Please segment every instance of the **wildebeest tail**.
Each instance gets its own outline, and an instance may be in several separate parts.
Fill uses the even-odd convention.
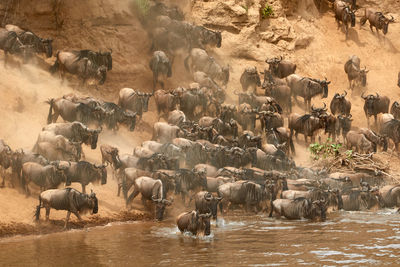
[[[49,111],[47,119],[47,124],[50,124],[52,121],[52,113],[53,107],[55,100],[56,99],[52,98],[47,101],[45,102],[48,103],[50,106]]]
[[[289,146],[292,154],[294,155],[295,153],[295,147],[293,141],[293,135],[290,135],[289,138]]]
[[[49,70],[51,74],[54,74],[59,68],[59,63],[58,56],[60,51],[58,51],[56,55],[56,59],[55,63],[51,66]]]
[[[360,24],[361,26],[365,24],[367,20],[366,7],[364,10],[364,15],[360,20]]]
[[[35,220],[38,221],[39,221],[40,214],[41,204],[41,197],[39,194],[39,204],[36,208],[35,214],[34,217],[35,215]]]

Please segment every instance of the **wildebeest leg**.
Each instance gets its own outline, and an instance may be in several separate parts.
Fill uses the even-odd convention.
[[[86,194],[84,193],[86,193],[85,189],[86,185],[85,184],[81,184],[82,188],[82,193]]]
[[[1,172],[0,173],[3,179],[1,187],[4,187],[5,185],[5,170],[2,168],[1,167]]]
[[[141,192],[135,189],[131,194],[126,200],[126,205],[127,205]]]
[[[46,210],[46,221],[50,220],[49,219],[50,210],[50,206],[46,206],[45,208]]]
[[[370,22],[370,28],[371,32],[375,32],[373,30],[373,26]]]
[[[156,71],[154,72],[153,73],[153,94],[154,92],[155,91],[158,78],[158,72]]]
[[[67,227],[68,222],[70,217],[71,212],[69,211],[68,210],[67,215],[65,221],[64,229],[68,228]]]
[[[8,54],[6,50],[4,52],[4,68],[6,68],[8,59]]]

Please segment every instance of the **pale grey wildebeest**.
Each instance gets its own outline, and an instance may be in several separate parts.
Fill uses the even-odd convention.
[[[50,220],[49,219],[50,209],[53,208],[57,210],[66,210],[67,212],[64,228],[66,228],[71,214],[72,213],[82,222],[81,214],[88,212],[91,214],[96,214],[98,211],[98,200],[95,193],[94,194],[92,190],[91,195],[82,193],[72,188],[65,188],[63,189],[55,189],[47,190],[43,192],[39,195],[39,204],[36,208],[35,216],[37,222],[39,221],[40,215],[40,209],[45,207],[46,211],[46,221]]]
[[[165,76],[169,78],[170,77],[172,76],[172,68],[170,60],[166,54],[162,51],[155,51],[150,61],[149,66],[153,73],[153,91],[154,93],[157,83],[161,84],[162,89],[164,89],[164,84]],[[159,80],[159,75],[161,75],[163,80]]]
[[[229,65],[224,67],[218,64],[213,57],[210,57],[206,51],[202,49],[198,48],[193,48],[185,59],[184,62],[185,68],[192,73],[199,71],[206,73],[211,79],[221,83],[221,84],[226,86],[229,80]]]
[[[118,105],[121,106],[122,109],[127,110],[131,110],[132,112],[136,112],[137,116],[139,116],[140,121],[141,120],[143,113],[148,111],[148,105],[150,97],[153,96],[153,93],[146,93],[140,92],[130,88],[122,88],[119,93]]]
[[[100,85],[104,84],[105,80],[106,80],[107,68],[105,65],[98,65],[87,57],[82,57],[81,51],[58,51],[56,55],[56,60],[50,69],[50,73],[55,73],[58,69],[60,74],[62,81],[64,81],[65,75],[67,73],[78,76],[81,80],[80,86],[84,86],[88,79],[97,79]]]
[[[349,82],[349,88],[352,89],[356,86],[360,86],[365,87],[367,82],[367,75],[368,71],[365,66],[364,69],[360,69],[360,60],[357,56],[353,55],[352,55],[345,64],[344,67],[345,73],[347,74]]]

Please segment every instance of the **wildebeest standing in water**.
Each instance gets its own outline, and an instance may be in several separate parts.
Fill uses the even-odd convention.
[[[82,220],[80,214],[90,211],[90,214],[96,214],[98,211],[98,200],[95,193],[91,192],[90,195],[82,193],[72,188],[66,188],[64,189],[57,189],[47,190],[41,193],[39,197],[39,204],[36,209],[35,213],[36,221],[38,221],[40,217],[40,209],[45,207],[46,211],[46,221],[49,220],[50,209],[53,208],[57,210],[66,210],[67,214],[65,223],[64,228],[66,228],[71,214],[72,212],[81,222]]]
[[[222,197],[216,197],[214,196],[210,193],[206,191],[199,191],[195,196],[195,206],[197,211],[202,214],[210,213],[213,217],[213,219],[217,219],[217,216],[218,204],[222,199]]]
[[[177,221],[176,221],[178,228],[182,233],[185,232],[189,232],[195,235],[199,234],[201,231],[201,233],[206,236],[211,234],[210,226],[210,221],[211,213],[202,214],[199,212],[194,210],[190,212],[181,213],[177,218]]]
[[[348,38],[348,34],[349,22],[352,28],[353,26],[354,28],[356,20],[354,12],[350,9],[345,2],[338,0],[334,1],[334,7],[335,19],[338,25],[338,29],[340,26],[340,22],[342,22],[342,26],[346,27],[345,28],[346,39]]]
[[[370,116],[374,116],[375,126],[377,122],[377,115],[380,113],[388,113],[389,109],[390,100],[389,98],[385,96],[379,96],[378,92],[375,96],[371,94],[366,96],[364,96],[364,91],[361,96],[364,100],[365,101],[364,106],[364,111],[367,118],[368,125],[368,129],[370,127],[369,118]]]
[[[353,54],[345,64],[344,69],[346,74],[347,74],[349,82],[349,88],[353,90],[355,86],[360,86],[365,87],[367,82],[367,76],[366,76],[369,71],[364,66],[364,69],[360,69],[360,59],[356,56],[354,55]]]
[[[94,79],[98,80],[100,85],[104,84],[106,77],[107,71],[111,66],[111,64],[107,66],[101,63],[98,65],[95,61],[90,59],[90,55],[89,50],[83,50],[79,51],[58,51],[56,55],[56,61],[50,69],[50,73],[54,73],[59,70],[62,81],[64,81],[65,75],[66,72],[78,76],[81,80],[80,86],[83,86],[88,79]]]
[[[388,31],[388,27],[389,23],[394,22],[394,20],[393,16],[391,16],[391,20],[384,16],[382,12],[376,12],[376,11],[369,8],[365,8],[364,16],[360,19],[360,27],[365,24],[368,19],[369,22],[371,31],[373,32],[373,28],[374,26],[379,37],[379,30],[382,30],[383,34],[386,35]]]
[[[153,93],[155,90],[157,82],[161,84],[162,89],[164,89],[164,82],[165,76],[170,77],[172,76],[172,68],[171,64],[172,64],[166,54],[162,51],[155,51],[150,61],[149,66],[153,73]],[[162,79],[160,82],[159,78],[159,75],[162,75]]]
[[[323,221],[326,219],[326,209],[325,202],[320,200],[314,201],[304,198],[298,198],[293,200],[287,199],[277,199],[273,201],[273,212],[278,215],[286,217],[288,219],[309,219],[313,220],[318,218]],[[272,216],[272,213],[269,215]]]

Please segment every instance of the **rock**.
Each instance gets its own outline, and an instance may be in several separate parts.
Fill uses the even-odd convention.
[[[301,35],[301,36],[297,38],[294,45],[296,49],[299,49],[308,47],[312,40],[314,39],[313,36],[305,35]]]

